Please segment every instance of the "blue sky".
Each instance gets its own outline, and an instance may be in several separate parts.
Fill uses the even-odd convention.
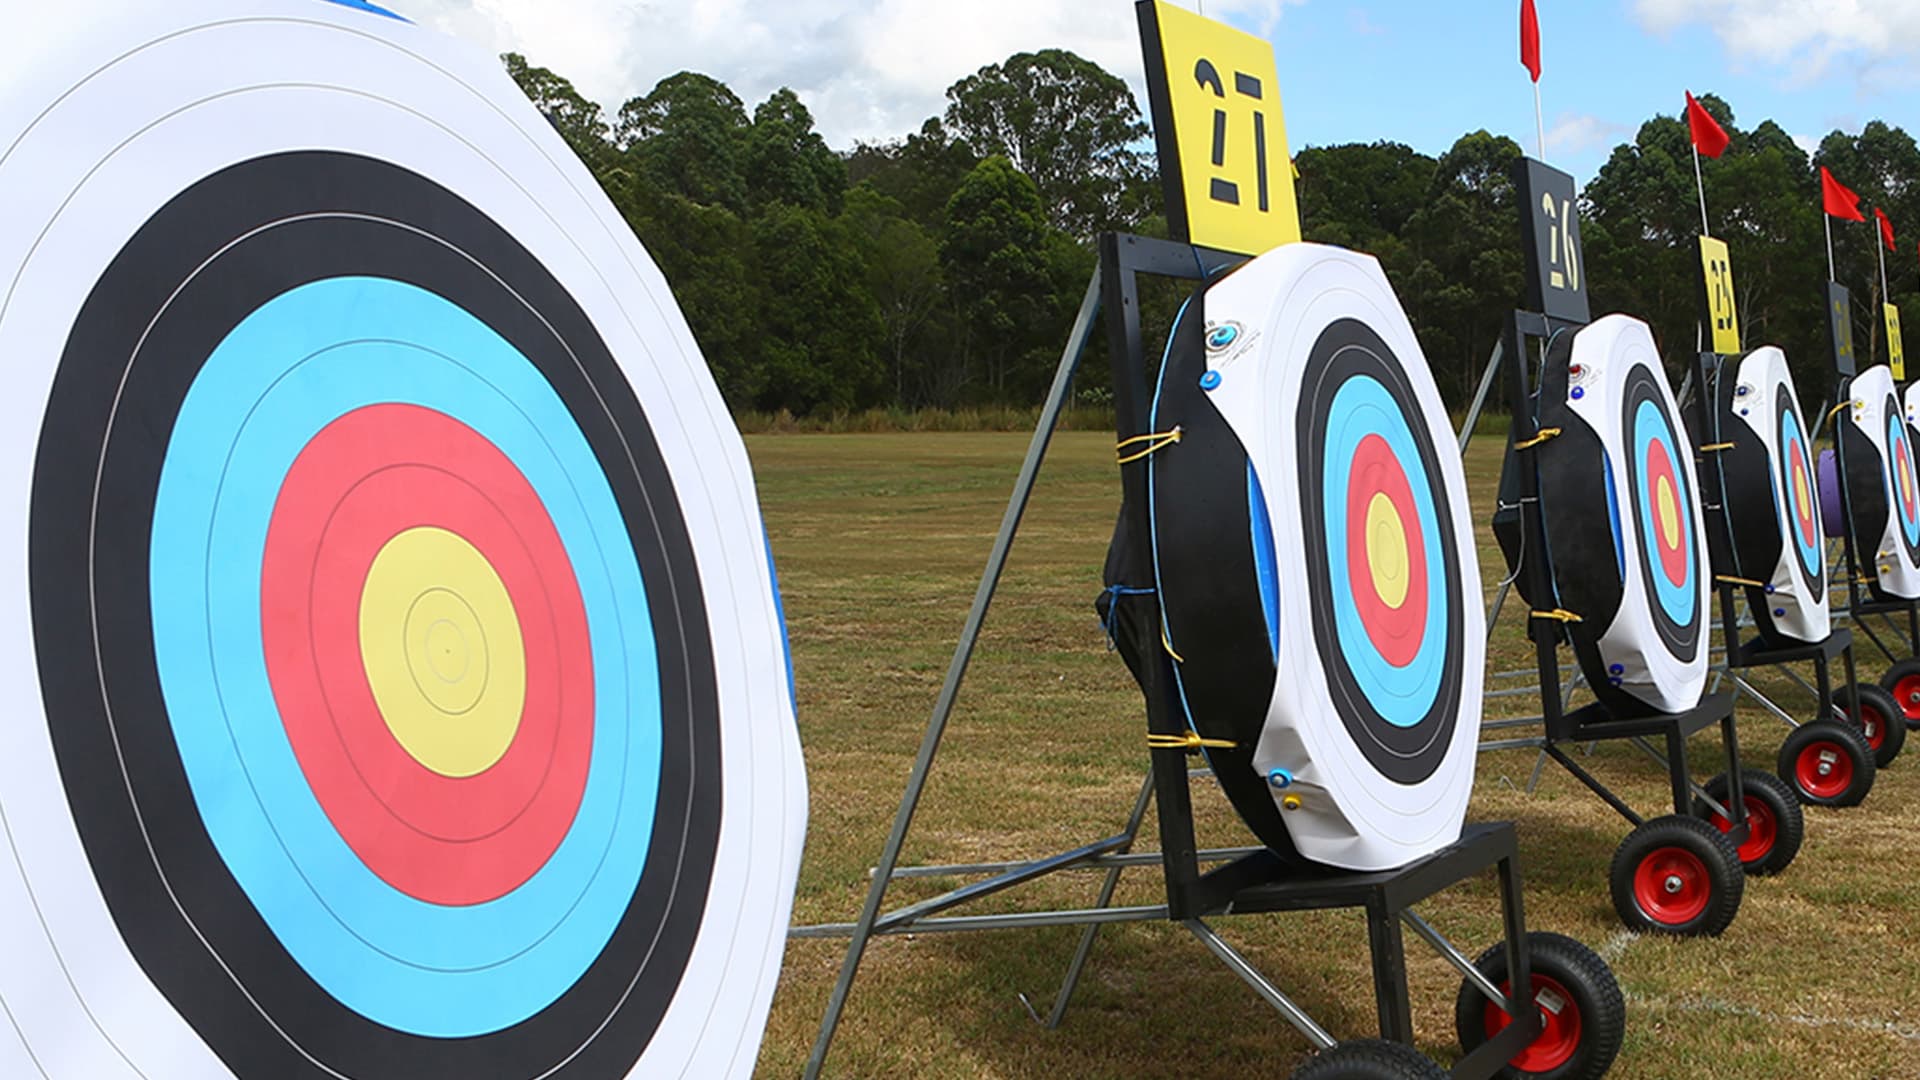
[[[496,52],[517,51],[562,73],[609,110],[682,68],[702,71],[727,82],[750,107],[782,85],[798,91],[834,148],[904,136],[944,109],[944,90],[959,78],[1017,52],[1056,46],[1076,51],[1130,81],[1145,106],[1133,0],[468,0],[383,0],[403,14]],[[1920,100],[1920,0],[1540,0],[1548,160],[1584,181],[1651,114],[1680,112],[1685,89],[1718,93],[1732,104],[1743,127],[1770,116],[1810,145],[1835,128],[1853,131],[1871,117],[1920,128],[1912,103]],[[1518,0],[1170,0],[1261,34],[1275,44],[1293,146],[1391,139],[1437,155],[1461,134],[1481,127],[1513,136],[1534,152],[1532,97],[1518,54]]]
[[[1878,55],[1828,39],[1799,37],[1807,28],[1789,26],[1734,33],[1724,19],[1769,20],[1769,11],[1726,11],[1723,19],[1671,18],[1699,11],[1786,6],[1731,3],[1671,4],[1538,0],[1543,38],[1542,98],[1548,137],[1547,160],[1586,183],[1618,143],[1630,141],[1639,124],[1656,113],[1679,115],[1686,90],[1717,93],[1731,104],[1742,128],[1770,118],[1810,146],[1834,128],[1855,131],[1869,118],[1906,126],[1917,102],[1909,62],[1897,54]],[[1518,0],[1441,0],[1399,3],[1306,2],[1286,5],[1271,26],[1241,13],[1229,17],[1247,29],[1268,33],[1278,60],[1292,146],[1387,139],[1436,155],[1461,134],[1481,127],[1516,138],[1529,154],[1537,153],[1531,86],[1518,57]]]

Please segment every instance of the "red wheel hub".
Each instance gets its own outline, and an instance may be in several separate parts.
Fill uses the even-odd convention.
[[[1770,807],[1764,801],[1749,795],[1742,798],[1747,811],[1748,839],[1738,847],[1737,853],[1743,864],[1755,864],[1765,859],[1772,850],[1776,842],[1778,831],[1778,822]],[[1723,833],[1731,832],[1734,824],[1727,818],[1715,812],[1712,818],[1713,824]]]
[[[1576,1001],[1564,985],[1552,977],[1537,973],[1532,976],[1535,1000],[1544,1026],[1539,1036],[1510,1060],[1512,1068],[1524,1073],[1547,1073],[1563,1065],[1578,1051],[1582,1035],[1582,1018]],[[1511,1023],[1510,1015],[1496,1004],[1490,1003],[1484,1019],[1486,1034],[1490,1040]],[[1510,981],[1500,984],[1503,994],[1510,993]]]
[[[1841,795],[1851,785],[1854,769],[1852,761],[1843,748],[1834,742],[1823,740],[1811,743],[1802,749],[1795,763],[1796,780],[1801,789],[1817,798],[1830,799]]]
[[[1677,847],[1663,847],[1644,856],[1634,872],[1634,891],[1637,905],[1651,920],[1667,926],[1681,926],[1700,916],[1708,905],[1712,887],[1705,863],[1693,852]]]
[[[1896,681],[1892,693],[1898,706],[1905,718],[1911,721],[1920,721],[1920,674],[1906,676]]]

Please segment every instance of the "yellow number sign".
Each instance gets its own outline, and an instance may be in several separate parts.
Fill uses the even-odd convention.
[[[1160,0],[1137,0],[1151,109],[1172,234],[1178,239],[1242,254],[1257,254],[1300,238],[1300,227],[1273,50],[1267,41]]]
[[[1728,247],[1724,241],[1703,235],[1699,240],[1703,277],[1706,321],[1712,352],[1724,355],[1740,353],[1740,334]]]
[[[1902,335],[1898,307],[1892,304],[1884,304],[1883,309],[1885,321],[1891,370],[1894,380],[1901,381],[1905,379]]]

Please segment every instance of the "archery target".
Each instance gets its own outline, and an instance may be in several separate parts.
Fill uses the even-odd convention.
[[[12,364],[0,496],[21,517],[0,552],[17,569],[0,597],[17,702],[0,725],[0,915],[5,922],[0,1004],[38,1074],[54,1077],[588,1077],[750,1073],[782,952],[804,827],[805,795],[777,587],[745,453],[667,286],[598,186],[493,60],[371,8],[306,0],[213,0],[165,6],[95,0],[0,81],[0,344]]]
[[[1649,329],[1643,322],[1616,313],[1552,341],[1548,347],[1540,394],[1542,427],[1561,430],[1535,449],[1542,509],[1559,606],[1581,617],[1566,627],[1594,693],[1621,711],[1683,711],[1698,703],[1706,681],[1710,583],[1694,459]]]
[[[1482,704],[1484,617],[1464,477],[1443,405],[1419,345],[1376,260],[1320,244],[1291,244],[1258,257],[1208,289],[1203,300],[1209,335],[1205,393],[1246,451],[1270,523],[1275,567],[1275,680],[1252,763],[1260,776],[1284,772],[1301,804],[1282,818],[1301,854],[1347,869],[1379,869],[1403,865],[1457,839],[1470,792]]]
[[[1733,551],[1715,554],[1715,572],[1763,584],[1744,588],[1761,635],[1782,644],[1823,642],[1830,632],[1822,517],[1808,425],[1804,421],[1783,351],[1768,345],[1719,364],[1709,377],[1713,428],[1703,441],[1723,447],[1706,454],[1702,481],[1720,503],[1732,529]]]
[[[1920,598],[1920,464],[1916,460],[1913,435],[1887,365],[1877,365],[1856,376],[1849,385],[1849,400],[1842,416],[1848,510],[1856,555],[1865,570],[1870,563],[1869,587],[1879,597],[1905,600]]]

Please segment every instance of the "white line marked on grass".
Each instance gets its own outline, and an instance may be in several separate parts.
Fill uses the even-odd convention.
[[[1614,932],[1595,952],[1610,966],[1615,965],[1622,958],[1629,947],[1641,936],[1632,930],[1622,928]]]
[[[1776,1025],[1789,1024],[1818,1028],[1839,1028],[1876,1034],[1886,1034],[1908,1041],[1920,1042],[1920,1026],[1908,1023],[1847,1018],[1822,1017],[1804,1013],[1782,1014],[1705,997],[1672,998],[1643,995],[1628,991],[1625,996],[1628,1003],[1650,1008],[1682,1012],[1701,1012],[1750,1018]]]

